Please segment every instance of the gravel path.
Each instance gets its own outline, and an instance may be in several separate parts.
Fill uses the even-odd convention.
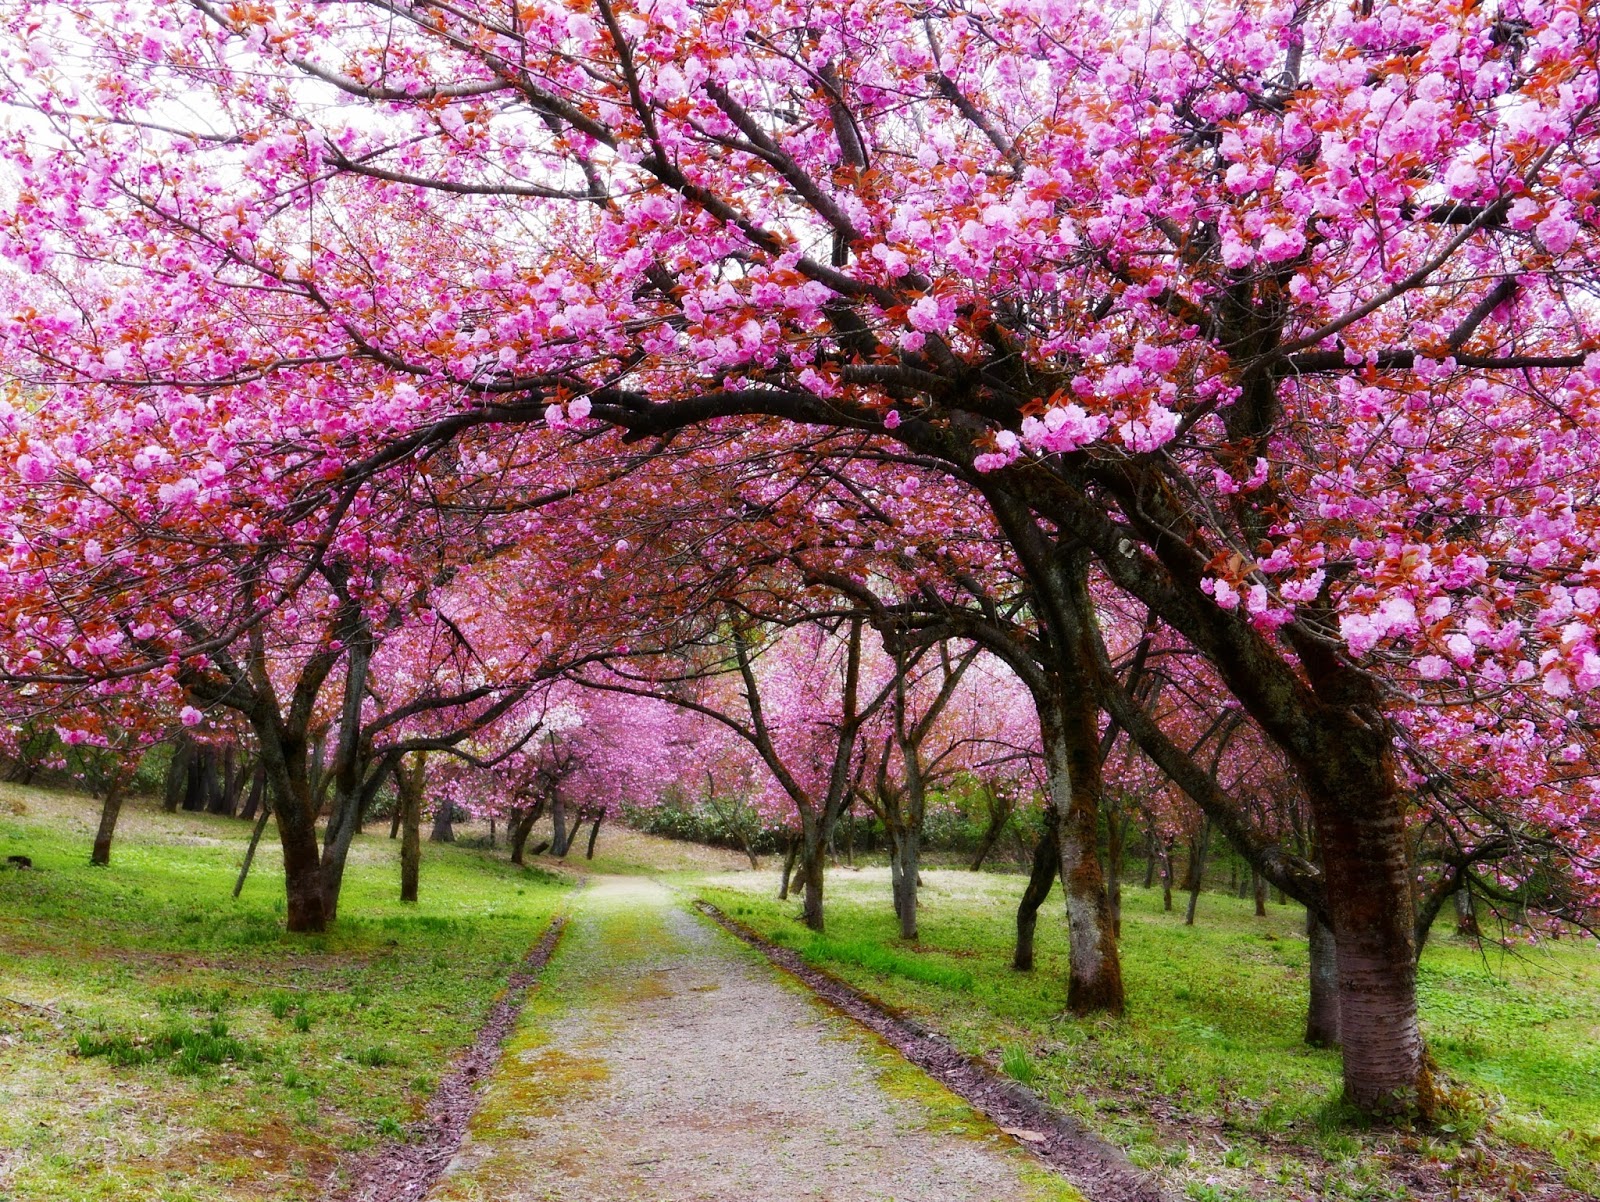
[[[806,1202],[1063,1202],[1080,1197],[977,1114],[852,1023],[815,1003],[734,940],[684,912],[664,888],[639,879],[599,878],[584,892],[539,992],[532,998],[473,1119],[466,1142],[430,1197],[435,1202]]]

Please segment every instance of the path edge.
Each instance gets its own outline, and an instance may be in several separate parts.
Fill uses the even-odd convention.
[[[967,1102],[1002,1130],[1038,1132],[1043,1140],[1016,1140],[1093,1202],[1170,1202],[1156,1178],[1135,1168],[1118,1149],[1084,1127],[1077,1119],[1054,1107],[1026,1087],[1001,1075],[989,1063],[960,1051],[948,1039],[835,976],[806,962],[797,951],[774,943],[703,898],[695,898],[693,907],[732,935],[762,953],[769,962],[804,985],[821,1001],[878,1035],[899,1054]]]
[[[324,1196],[336,1202],[415,1202],[425,1197],[459,1151],[472,1117],[482,1100],[476,1086],[490,1075],[501,1059],[501,1045],[512,1029],[530,992],[556,951],[570,919],[570,911],[554,914],[537,940],[511,975],[470,1046],[458,1055],[427,1101],[422,1119],[411,1125],[411,1139],[386,1141],[364,1151],[337,1167],[325,1186]],[[333,1177],[347,1175],[350,1183],[338,1189]]]

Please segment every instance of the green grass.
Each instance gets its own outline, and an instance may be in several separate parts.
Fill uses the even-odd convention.
[[[1368,1132],[1352,1125],[1340,1103],[1339,1054],[1303,1045],[1307,951],[1299,908],[1271,906],[1267,919],[1254,918],[1252,903],[1207,893],[1194,928],[1160,909],[1159,890],[1125,889],[1122,949],[1130,1012],[1125,1019],[1075,1019],[1064,1013],[1067,945],[1058,892],[1040,919],[1034,973],[1018,975],[1009,968],[1015,904],[1024,882],[1017,876],[930,870],[914,948],[899,939],[884,870],[829,874],[826,936],[818,937],[799,924],[793,902],[776,902],[772,874],[710,877],[697,892],[776,941],[793,946],[884,1001],[943,1031],[967,1052],[984,1056],[1125,1147],[1136,1164],[1164,1171],[1181,1189],[1200,1185],[1222,1197],[1253,1182],[1316,1179],[1336,1182],[1353,1197],[1387,1196],[1381,1172],[1362,1161],[1401,1142],[1447,1160],[1484,1137],[1514,1159],[1524,1145],[1558,1162],[1576,1187],[1594,1191],[1600,1181],[1600,955],[1590,943],[1549,944],[1514,955],[1456,940],[1443,922],[1424,955],[1419,986],[1423,1020],[1432,1053],[1455,1084],[1458,1114],[1448,1130],[1425,1133]]]
[[[355,842],[337,924],[322,936],[284,934],[282,880],[270,826],[241,899],[229,897],[250,824],[202,815],[167,815],[140,803],[126,809],[109,870],[87,866],[96,805],[73,795],[0,786],[0,855],[30,855],[32,871],[0,870],[0,1200],[195,1202],[249,1198],[318,1199],[340,1155],[404,1133],[455,1054],[471,1041],[503,983],[561,902],[567,886],[549,873],[513,869],[500,854],[425,845],[419,906],[398,903],[398,847],[376,830]]]
[[[971,973],[928,958],[905,953],[872,941],[863,939],[843,940],[813,935],[800,942],[799,949],[806,962],[820,965],[829,963],[855,966],[883,976],[896,976],[954,990],[971,990],[974,980]]]

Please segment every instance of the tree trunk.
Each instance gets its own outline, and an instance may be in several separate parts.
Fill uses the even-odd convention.
[[[902,939],[915,942],[919,936],[917,919],[920,849],[920,832],[914,828],[890,831],[894,842],[896,871],[892,873],[894,904]]]
[[[497,827],[495,815],[491,814],[488,821],[489,825],[489,847],[492,851],[496,846]]]
[[[207,801],[207,812],[221,816],[233,817],[235,811],[238,791],[237,784],[239,775],[236,748],[230,743],[222,750],[220,774],[214,772],[212,778],[214,787]]]
[[[431,842],[440,843],[454,843],[453,820],[453,803],[447,799],[441,801],[436,811],[429,838]]]
[[[803,816],[803,824],[799,870],[803,884],[802,920],[809,929],[819,932],[824,931],[824,916],[823,911],[825,834],[815,816]]]
[[[595,817],[588,841],[585,859],[591,861],[594,857],[598,833],[604,818],[603,811]]]
[[[266,779],[264,767],[258,759],[252,766],[250,773],[250,785],[245,804],[239,815],[243,819],[250,820],[255,818],[258,810],[263,806],[266,786]]]
[[[989,800],[989,818],[985,829],[969,866],[970,871],[978,872],[1001,837],[1011,816],[1012,807],[991,796]]]
[[[1097,712],[1087,688],[1058,696],[1041,722],[1047,774],[1054,807],[1061,819],[1058,834],[1061,879],[1066,899],[1070,945],[1068,1008],[1075,1013],[1123,1013],[1125,998],[1109,899],[1097,853],[1101,783],[1101,759]]]
[[[1121,913],[1121,874],[1126,836],[1126,818],[1114,814],[1108,825],[1108,839],[1107,872],[1108,894],[1112,918],[1113,937],[1120,939]]]
[[[1180,891],[1187,893],[1192,892],[1196,887],[1196,868],[1200,853],[1197,840],[1192,840],[1188,845],[1186,859],[1185,874],[1179,886]]]
[[[91,854],[91,865],[104,867],[109,866],[112,841],[122,804],[124,772],[115,768],[110,775],[101,815]]]
[[[395,767],[395,756],[385,756],[374,765],[367,761],[360,761],[334,785],[335,799],[325,833],[322,856],[322,869],[326,918],[330,921],[336,919],[344,872],[354,835],[360,830],[362,816]]]
[[[189,761],[193,754],[194,748],[192,741],[185,737],[181,737],[175,741],[173,753],[169,765],[165,786],[163,807],[165,812],[170,813],[176,812],[185,794],[189,771]]]
[[[1194,845],[1190,860],[1190,875],[1189,898],[1184,925],[1194,926],[1199,895],[1203,884],[1205,869],[1205,863],[1211,839],[1211,822],[1209,815],[1203,822],[1200,837]]]
[[[1173,909],[1173,845],[1171,840],[1163,842],[1162,855],[1162,870],[1163,910],[1170,913]]]
[[[1307,911],[1307,929],[1309,949],[1309,1000],[1305,1042],[1313,1046],[1336,1048],[1340,1043],[1338,979],[1334,934],[1311,912]]]
[[[1153,887],[1157,860],[1157,842],[1152,832],[1146,839],[1146,852],[1145,873],[1142,887],[1147,890]]]
[[[1470,886],[1463,885],[1453,895],[1456,918],[1456,932],[1458,936],[1477,940],[1481,934]]]
[[[543,811],[543,803],[541,802],[530,807],[513,810],[507,825],[507,839],[511,854],[511,862],[519,866],[524,866],[527,842]]]
[[[1346,1099],[1359,1110],[1374,1114],[1432,1111],[1436,1102],[1417,1020],[1415,933],[1403,804],[1394,786],[1392,762],[1385,748],[1363,764],[1360,748],[1341,748],[1338,767],[1345,770],[1339,791],[1311,795],[1337,958]]]
[[[187,762],[187,776],[185,781],[182,808],[185,812],[195,812],[203,810],[205,793],[205,777],[209,769],[211,750],[207,745],[197,745]]]
[[[233,896],[236,900],[241,893],[251,867],[265,826],[270,816],[270,807],[262,804],[249,841],[244,859],[233,890]]]
[[[799,846],[799,837],[791,836],[789,840],[781,873],[780,886],[778,901],[787,900],[790,890],[790,881],[795,869]]]
[[[391,818],[391,828],[388,839],[393,840],[397,838],[399,833],[403,817],[403,808],[397,799],[396,805]]]
[[[420,831],[425,776],[425,753],[416,753],[414,767],[407,771],[397,767],[398,808],[404,832],[401,847],[400,901],[415,903],[418,899],[421,842]]]
[[[553,828],[551,853],[559,858],[564,858],[569,850],[571,840],[576,831],[569,832],[567,828],[565,802],[558,793],[552,798],[551,809]]]
[[[1048,897],[1059,868],[1060,854],[1057,842],[1058,817],[1053,809],[1047,808],[1045,812],[1045,829],[1034,851],[1031,875],[1019,905],[1016,918],[1016,942],[1013,959],[1013,968],[1018,971],[1031,971],[1034,966],[1034,940],[1038,911]]]
[[[1255,905],[1255,916],[1260,917],[1266,917],[1267,888],[1265,879],[1258,870],[1252,868],[1251,879]]]
[[[272,795],[272,806],[282,851],[285,882],[287,931],[298,933],[313,933],[325,930],[326,921],[319,850],[303,739],[282,732],[274,715],[274,720],[255,723]]]

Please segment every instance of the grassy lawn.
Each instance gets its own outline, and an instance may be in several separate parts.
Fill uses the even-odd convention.
[[[1458,1180],[1467,1196],[1510,1196],[1525,1156],[1556,1161],[1573,1187],[1593,1192],[1600,1184],[1600,956],[1591,944],[1556,943],[1511,954],[1457,940],[1442,921],[1421,965],[1421,1001],[1430,1048],[1457,1087],[1459,1118],[1447,1132],[1369,1132],[1351,1126],[1339,1103],[1339,1056],[1302,1044],[1308,954],[1299,907],[1270,906],[1267,919],[1254,918],[1252,903],[1203,894],[1197,927],[1183,927],[1181,913],[1162,914],[1159,890],[1126,889],[1122,944],[1130,1014],[1123,1020],[1077,1020],[1063,1013],[1067,948],[1058,892],[1040,918],[1035,972],[1025,976],[1009,969],[1012,925],[1022,877],[939,870],[925,872],[920,944],[910,948],[898,939],[885,869],[830,872],[826,935],[819,939],[797,922],[797,904],[776,902],[773,873],[705,878],[696,891],[773,939],[794,947],[838,976],[950,1035],[964,1050],[990,1059],[1081,1117],[1192,1198],[1208,1202],[1239,1197],[1407,1198],[1399,1163],[1426,1162],[1443,1188]]]
[[[86,865],[97,805],[72,794],[0,786],[0,855],[30,855],[33,871],[0,869],[0,1202],[114,1199],[190,1202],[241,1198],[320,1198],[340,1155],[404,1133],[455,1053],[470,1043],[497,993],[564,897],[566,884],[547,872],[511,868],[500,854],[425,844],[419,905],[398,903],[398,846],[376,829],[353,847],[338,924],[324,936],[288,936],[282,933],[282,877],[270,827],[241,899],[229,897],[250,824],[129,803],[108,870]]]

